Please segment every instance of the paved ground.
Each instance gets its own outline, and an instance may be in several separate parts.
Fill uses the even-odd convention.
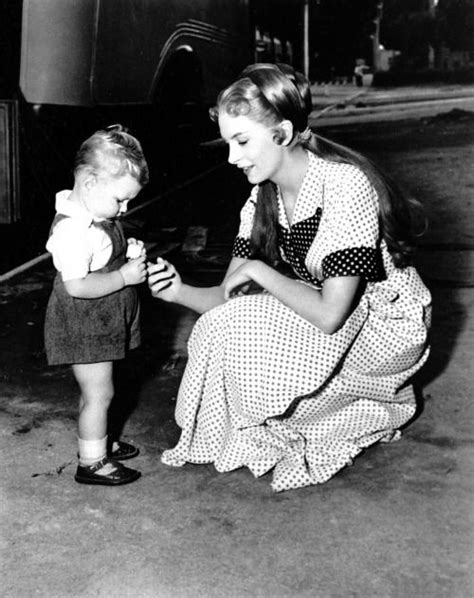
[[[313,85],[312,90],[313,105],[314,109],[310,120],[313,127],[345,125],[352,123],[372,123],[392,121],[398,121],[402,119],[426,118],[434,114],[446,113],[452,110],[474,110],[474,85],[467,85],[409,86],[398,88],[387,88],[357,87],[351,84],[344,85]]]
[[[187,466],[179,470],[165,468],[158,459],[163,449],[175,443],[178,433],[172,417],[176,393],[186,357],[185,341],[195,319],[194,313],[153,300],[143,291],[144,346],[117,371],[118,393],[114,421],[125,421],[124,435],[142,448],[134,464],[144,472],[139,482],[123,488],[96,488],[74,484],[76,390],[68,368],[47,368],[42,347],[42,320],[53,272],[47,263],[0,286],[0,397],[0,443],[3,464],[1,498],[2,598],[56,597],[169,598],[220,597],[405,598],[467,598],[473,595],[472,420],[473,289],[472,164],[474,126],[472,115],[455,112],[449,116],[371,125],[326,126],[327,134],[371,154],[424,202],[431,226],[422,243],[418,263],[434,297],[433,351],[429,363],[418,379],[421,412],[398,443],[373,447],[325,485],[277,494],[271,493],[268,476],[255,480],[246,469],[218,475],[212,466]],[[229,168],[222,167],[207,181],[162,202],[148,213],[143,235],[156,241],[154,252],[169,250],[189,281],[213,282],[222,272],[246,186]],[[207,229],[206,249],[187,253],[181,250],[189,225]],[[195,237],[190,249],[199,247]]]

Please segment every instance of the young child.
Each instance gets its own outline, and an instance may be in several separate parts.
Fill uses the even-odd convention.
[[[107,442],[107,412],[114,394],[113,379],[113,362],[125,357],[128,350],[136,348],[140,342],[138,295],[134,286],[146,281],[146,256],[142,243],[133,239],[126,240],[117,217],[126,212],[128,204],[148,181],[148,168],[139,142],[120,125],[98,131],[82,143],[74,162],[74,189],[59,192],[56,197],[56,213],[46,247],[52,254],[57,273],[45,316],[45,347],[49,365],[70,364],[80,389],[78,428],[79,460],[75,481],[86,484],[118,485],[132,482],[140,477],[140,472],[124,466],[118,461],[134,457],[139,453],[137,448],[125,442]]]

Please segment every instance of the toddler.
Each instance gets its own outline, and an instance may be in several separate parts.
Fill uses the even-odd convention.
[[[120,461],[138,455],[138,448],[121,441],[107,442],[107,413],[114,394],[113,377],[113,362],[125,357],[128,351],[137,347],[140,342],[138,294],[135,287],[146,280],[146,254],[142,243],[133,239],[126,240],[118,217],[126,212],[129,201],[134,198],[148,181],[148,168],[139,142],[120,125],[114,125],[104,130],[98,131],[82,143],[75,160],[73,189],[59,192],[56,197],[56,211],[46,248],[51,252],[57,273],[45,316],[45,346],[48,364],[70,364],[80,390],[78,429],[79,460],[75,480],[84,484],[118,485],[132,482],[140,477],[140,471],[124,466]],[[127,261],[127,249],[131,257]]]

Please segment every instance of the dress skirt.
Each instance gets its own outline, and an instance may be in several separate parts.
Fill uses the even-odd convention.
[[[273,469],[272,489],[279,491],[325,482],[346,465],[364,448],[376,442],[396,439],[400,434],[399,429],[413,417],[416,407],[412,386],[407,382],[428,358],[427,331],[430,314],[430,296],[414,268],[394,271],[389,280],[369,284],[359,304],[342,328],[332,335],[326,334],[267,293],[234,298],[202,315],[197,322],[189,341],[189,358],[177,399],[176,420],[182,431],[177,446],[163,453],[162,460],[167,465],[180,466],[186,463],[213,463],[218,471],[224,472],[245,466],[257,477]]]

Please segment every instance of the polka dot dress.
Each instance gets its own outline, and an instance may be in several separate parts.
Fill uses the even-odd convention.
[[[412,417],[416,409],[413,389],[405,383],[424,363],[428,355],[427,335],[431,297],[414,268],[397,269],[379,237],[377,195],[364,174],[353,166],[327,162],[309,153],[309,166],[298,197],[291,227],[279,195],[279,241],[282,258],[289,263],[303,283],[318,287],[330,276],[357,275],[367,279],[366,290],[358,305],[341,329],[331,335],[324,333],[267,293],[237,297],[201,315],[189,339],[189,358],[177,399],[176,420],[182,431],[178,445],[162,454],[164,464],[180,466],[186,463],[213,463],[218,471],[223,472],[246,466],[257,477],[273,469],[272,488],[279,491],[325,482],[354,459],[362,449],[378,441],[391,441],[399,436],[398,429]],[[249,257],[249,241],[258,190],[256,187],[241,212],[241,224],[232,255]]]

